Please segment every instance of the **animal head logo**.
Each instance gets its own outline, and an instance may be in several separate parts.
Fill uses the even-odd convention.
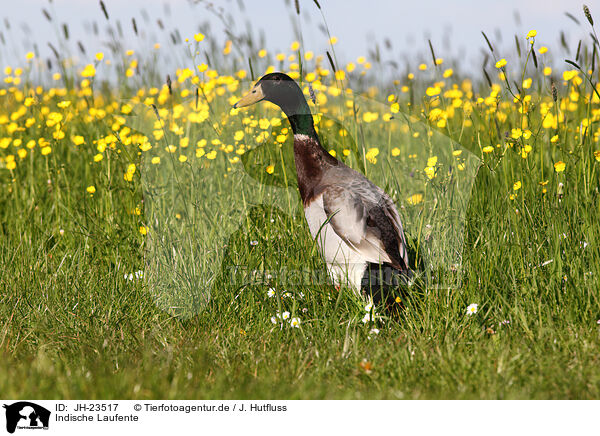
[[[2,406],[6,409],[6,428],[9,433],[14,433],[17,428],[34,429],[48,429],[51,412],[43,407],[31,402],[22,401],[7,405]]]

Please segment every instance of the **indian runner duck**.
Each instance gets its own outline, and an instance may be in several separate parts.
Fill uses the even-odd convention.
[[[329,274],[337,289],[344,284],[360,295],[368,294],[375,286],[380,288],[384,285],[398,285],[397,277],[408,277],[409,265],[406,241],[400,216],[392,200],[384,191],[361,174],[337,159],[324,149],[315,130],[311,111],[301,89],[293,79],[281,72],[266,74],[232,107],[241,108],[262,101],[268,101],[280,107],[287,117],[294,134],[294,156],[299,190],[308,227],[326,263]],[[381,301],[387,298],[380,295],[377,300]],[[379,271],[379,279],[372,280]]]

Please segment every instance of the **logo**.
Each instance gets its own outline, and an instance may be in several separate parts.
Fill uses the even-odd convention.
[[[7,405],[2,406],[6,409],[6,428],[9,433],[14,433],[16,429],[48,429],[51,412],[43,407],[31,402],[22,401]]]

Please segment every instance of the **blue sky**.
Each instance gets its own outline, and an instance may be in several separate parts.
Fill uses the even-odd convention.
[[[340,38],[336,48],[339,60],[347,61],[368,53],[368,48],[377,43],[382,47],[386,36],[392,43],[392,51],[388,56],[402,63],[405,58],[417,63],[420,59],[429,60],[427,39],[431,39],[438,57],[458,56],[467,65],[479,65],[482,49],[486,46],[480,34],[483,29],[499,47],[504,46],[506,57],[514,51],[514,33],[523,36],[530,29],[538,30],[538,42],[558,51],[559,31],[564,29],[573,52],[579,39],[588,33],[589,29],[581,11],[581,3],[570,0],[508,0],[498,1],[470,0],[440,1],[434,0],[408,1],[320,0],[332,34]],[[42,16],[41,7],[52,10],[60,23],[69,23],[72,46],[79,40],[83,42],[90,58],[97,51],[103,51],[106,37],[96,39],[90,31],[90,22],[96,21],[105,28],[107,24],[96,0],[22,0],[5,3],[2,14],[11,24],[11,31],[3,30],[9,44],[0,48],[0,64],[15,65],[17,56],[32,48],[35,41],[44,56],[50,55],[46,42],[51,42],[57,47],[57,30]],[[161,18],[168,29],[177,29],[183,37],[193,35],[206,21],[210,22],[218,38],[225,40],[224,28],[202,3],[193,5],[187,0],[169,0],[170,15],[165,13],[164,0],[104,0],[112,21],[121,20],[126,39],[135,50],[143,46],[132,31],[131,18],[135,16],[139,27],[148,37],[146,46],[152,41],[168,43],[158,37],[156,19]],[[294,37],[290,19],[293,1],[277,0],[259,0],[245,1],[246,13],[239,12],[238,0],[218,0],[211,2],[232,13],[240,29],[245,21],[251,20],[254,27],[264,30],[266,48],[272,51],[287,48]],[[322,53],[326,46],[326,37],[317,29],[322,20],[313,0],[300,0],[305,48]],[[600,0],[592,0],[586,2],[600,23]],[[578,26],[564,15],[567,10],[581,20],[582,25]],[[140,10],[145,9],[150,17],[148,25],[142,17]],[[496,36],[496,29],[502,33],[504,39],[501,44]],[[515,18],[515,10],[520,15],[520,25]]]

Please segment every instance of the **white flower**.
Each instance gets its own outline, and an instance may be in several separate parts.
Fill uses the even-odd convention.
[[[284,313],[283,311],[282,317],[285,321],[286,320],[290,318],[290,312],[286,311]]]
[[[268,297],[270,297],[270,298],[275,296],[276,294],[275,290],[273,289],[275,288],[269,288],[268,292],[267,293]]]
[[[277,324],[278,322],[278,320],[276,316],[272,316],[271,318],[271,322],[274,324]]]
[[[284,299],[285,298],[289,298],[292,297],[292,294],[289,292],[287,292],[283,294]]]
[[[363,318],[362,321],[364,323],[366,323],[370,321],[373,321],[373,319],[371,315],[371,313],[367,312]]]
[[[133,273],[127,274],[128,273],[124,274],[124,279],[127,280],[132,281],[134,277]]]
[[[252,241],[250,241],[250,245],[253,246],[254,246],[258,245],[258,241],[254,240]]]
[[[372,308],[373,308],[373,304],[371,303],[370,303],[365,306],[365,311],[367,312],[371,312]]]
[[[467,308],[467,315],[472,315],[478,312],[478,304],[476,303],[472,303],[474,304],[470,304]]]
[[[301,323],[301,322],[300,318],[295,317],[291,319],[290,325],[295,328],[299,328]]]
[[[375,336],[379,334],[380,330],[376,328],[372,328],[369,332],[369,335],[367,337],[368,340],[371,340],[373,335],[374,336]]]
[[[138,279],[142,279],[143,277],[144,272],[140,270],[135,272],[135,277]]]

